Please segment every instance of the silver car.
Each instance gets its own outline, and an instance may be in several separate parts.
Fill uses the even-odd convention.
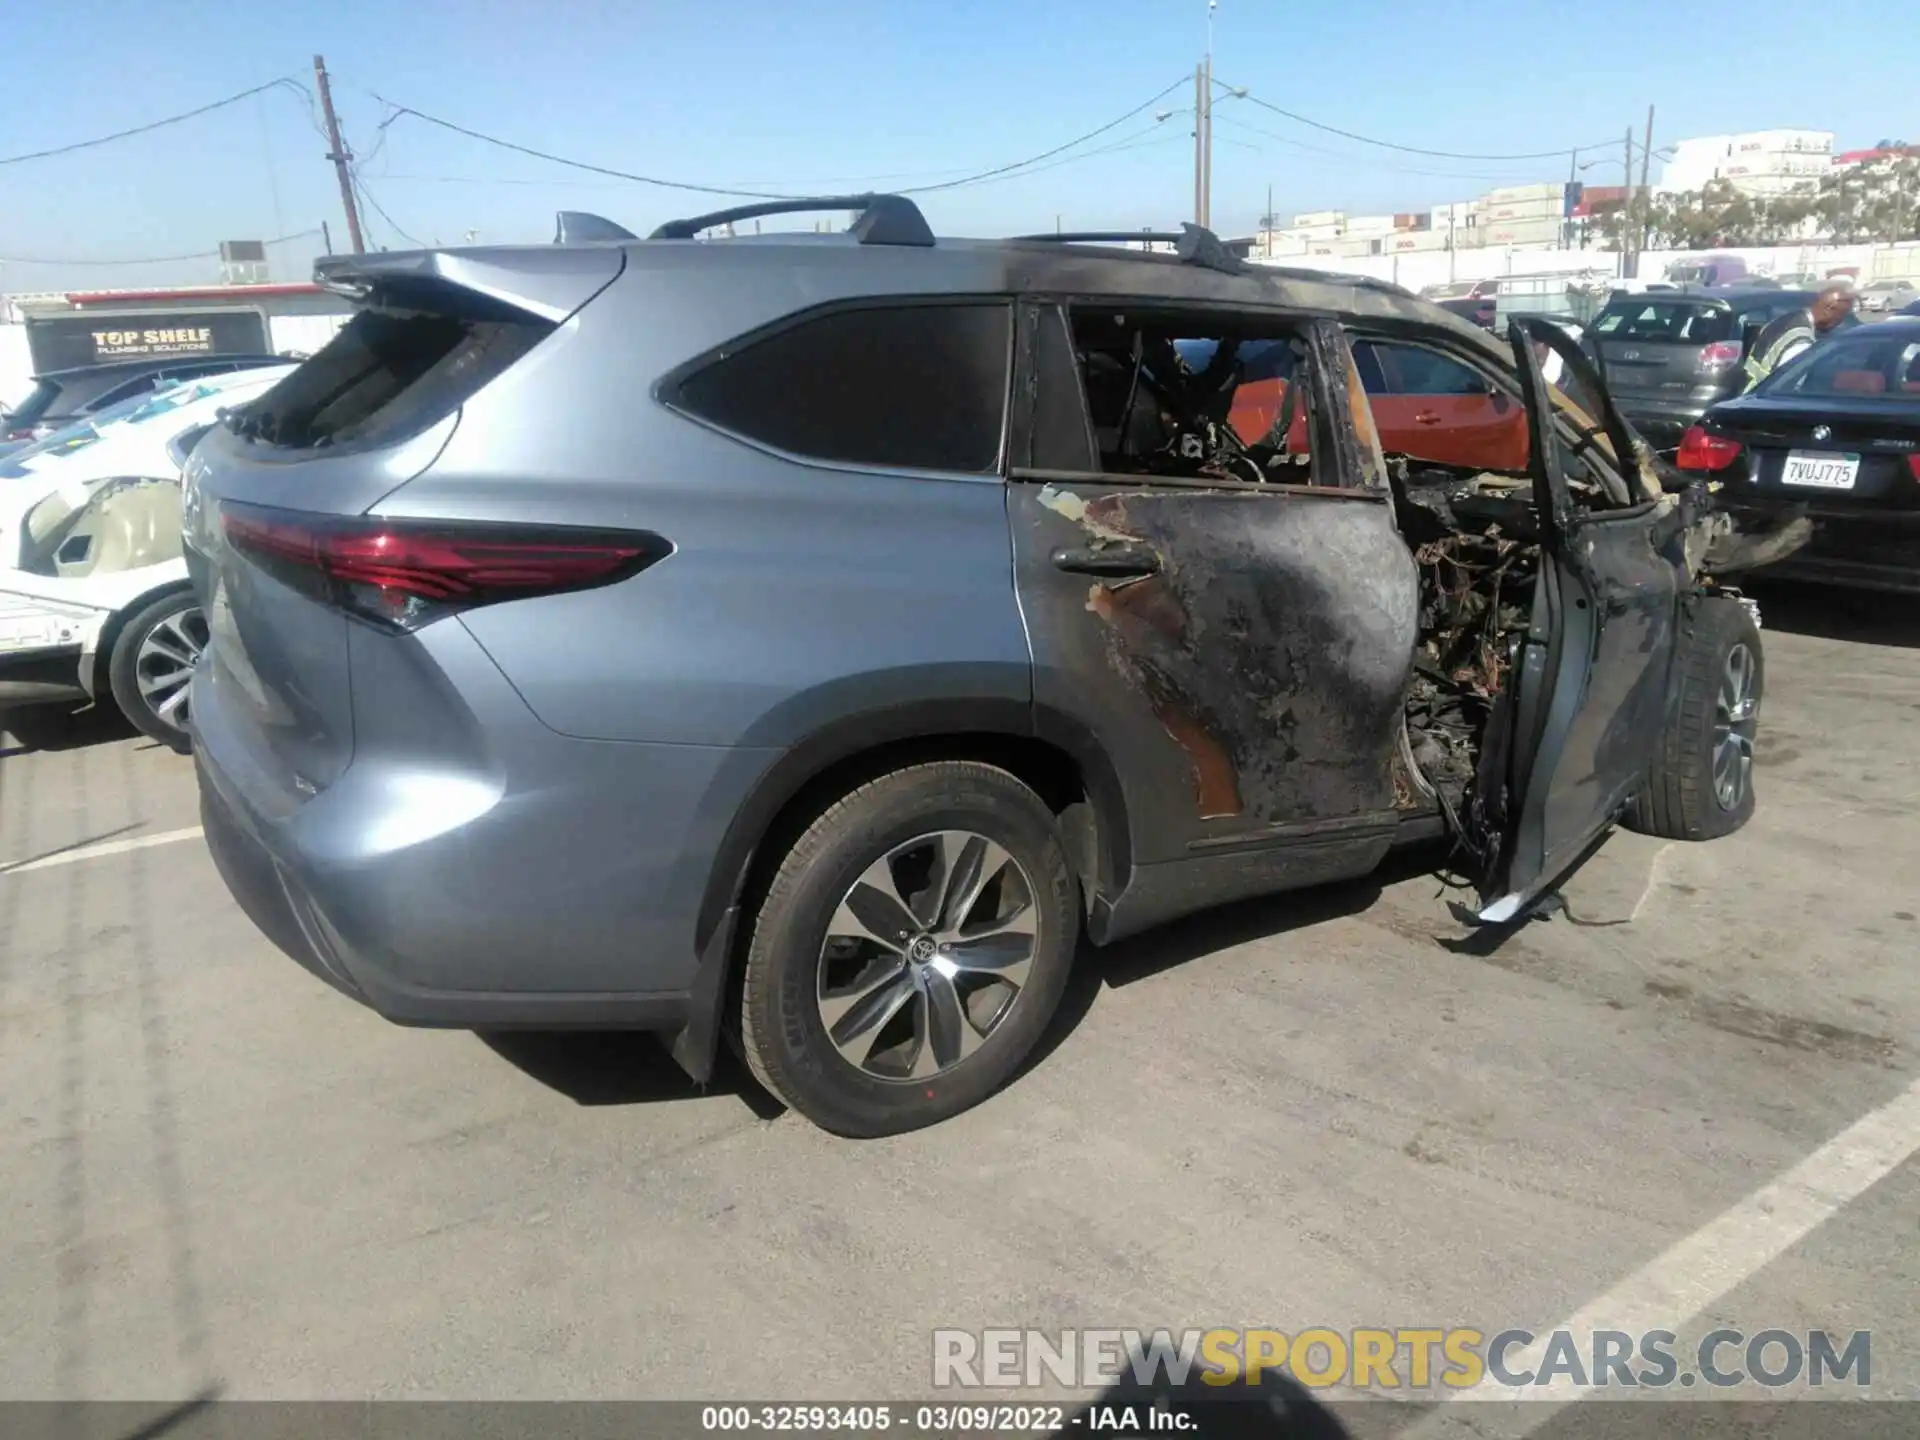
[[[884,196],[773,203],[674,222],[644,241],[590,217],[566,217],[559,245],[328,258],[317,277],[362,307],[332,344],[197,445],[188,468],[185,533],[210,636],[191,699],[206,832],[222,874],[255,921],[303,966],[393,1020],[422,1026],[658,1029],[692,1077],[706,1078],[724,1033],[775,1095],[834,1132],[871,1136],[935,1122],[983,1099],[1016,1072],[1050,1023],[1081,937],[1100,945],[1212,904],[1367,873],[1396,845],[1450,836],[1492,926],[1521,919],[1618,819],[1679,839],[1727,834],[1749,816],[1762,661],[1751,612],[1695,575],[1713,521],[1690,497],[1664,495],[1581,351],[1545,321],[1517,322],[1509,347],[1387,283],[1245,265],[1204,229],[1169,236],[1179,253],[1130,251],[1141,234],[938,241],[909,201]],[[1353,346],[1431,378],[1382,444]],[[804,209],[859,212],[850,232],[699,240],[712,226]],[[1542,380],[1535,344],[1559,354],[1593,407],[1576,410]]]

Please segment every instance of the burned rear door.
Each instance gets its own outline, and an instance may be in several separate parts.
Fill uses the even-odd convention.
[[[1541,524],[1543,553],[1530,624],[1515,665],[1498,742],[1490,741],[1482,765],[1486,803],[1503,817],[1502,845],[1483,886],[1481,920],[1513,921],[1582,861],[1646,779],[1664,718],[1681,590],[1688,581],[1683,514],[1673,498],[1644,498],[1633,441],[1592,365],[1559,328],[1545,321],[1516,319],[1509,332],[1529,418],[1529,462]],[[1567,389],[1600,412],[1597,418],[1556,407],[1542,376],[1536,346],[1558,351],[1567,365]]]
[[[1091,734],[1111,763],[1126,801],[1131,873],[1116,877],[1119,919],[1094,913],[1097,938],[1222,899],[1369,870],[1396,828],[1396,759],[1416,629],[1416,576],[1377,473],[1364,473],[1342,393],[1350,362],[1343,342],[1315,326],[1235,320],[1292,347],[1296,363],[1283,380],[1301,399],[1307,422],[1275,423],[1268,444],[1221,468],[1202,458],[1228,428],[1232,386],[1184,418],[1152,463],[1168,473],[1119,473],[1134,462],[1116,454],[1137,415],[1083,388],[1083,372],[1118,354],[1122,372],[1107,377],[1113,397],[1155,389],[1127,327],[1199,328],[1202,318],[1099,313],[1024,306],[1010,510],[1018,591],[1032,646],[1036,707]]]

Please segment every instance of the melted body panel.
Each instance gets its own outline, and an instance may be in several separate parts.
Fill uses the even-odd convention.
[[[1669,500],[1652,500],[1612,510],[1575,499],[1547,426],[1546,389],[1524,336],[1514,338],[1515,364],[1528,399],[1533,474],[1543,529],[1543,568],[1514,680],[1507,838],[1483,894],[1482,920],[1512,921],[1579,863],[1647,777],[1668,705],[1681,588],[1690,583],[1687,568],[1688,514]],[[1614,454],[1632,453],[1627,442],[1614,436]],[[1587,363],[1575,353],[1567,362],[1578,374]],[[1607,414],[1610,429],[1618,430],[1617,416]],[[1544,336],[1556,349],[1563,337]]]
[[[1417,576],[1386,502],[1353,492],[1152,483],[1118,478],[1114,482],[1016,483],[1009,490],[1018,588],[1034,654],[1034,700],[1085,718],[1122,775],[1137,864],[1149,865],[1245,847],[1303,845],[1362,816],[1391,818],[1395,800],[1394,768],[1416,637]]]

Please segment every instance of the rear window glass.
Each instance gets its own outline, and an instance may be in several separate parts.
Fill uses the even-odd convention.
[[[1877,337],[1870,332],[1852,333],[1819,343],[1767,378],[1758,393],[1844,399],[1889,399],[1911,406],[1920,398],[1920,341],[1911,336]]]
[[[998,469],[1009,386],[1012,308],[1003,302],[866,306],[822,314],[776,331],[701,366],[668,389],[669,403],[722,429],[798,456],[847,464],[984,473]]]
[[[554,328],[543,319],[454,293],[445,310],[371,308],[358,313],[321,350],[267,394],[235,412],[230,423],[237,434],[278,446],[303,449],[389,444],[414,434],[449,414],[488,381],[508,368]]]
[[[1733,338],[1733,317],[1727,309],[1676,300],[1634,300],[1610,303],[1595,321],[1594,330],[1598,335],[1611,339],[1658,343],[1701,345]]]

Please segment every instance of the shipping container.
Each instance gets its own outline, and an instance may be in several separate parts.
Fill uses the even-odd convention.
[[[1344,212],[1330,211],[1305,214],[1296,214],[1293,218],[1293,227],[1299,229],[1305,229],[1338,224],[1344,220]]]
[[[1483,223],[1498,224],[1517,221],[1528,221],[1558,217],[1563,214],[1564,202],[1562,198],[1557,197],[1552,200],[1501,203],[1490,207],[1486,213]]]
[[[1411,212],[1401,212],[1394,215],[1394,228],[1403,231],[1415,231],[1429,228],[1427,214]]]
[[[1444,232],[1428,230],[1403,230],[1381,240],[1382,253],[1390,254],[1444,250],[1447,245],[1447,237]]]
[[[1824,153],[1831,152],[1834,137],[1832,132],[1790,129],[1750,132],[1732,137],[1731,153],[1740,156],[1762,153],[1793,151]]]
[[[1364,215],[1351,217],[1346,221],[1345,232],[1348,236],[1372,236],[1390,233],[1395,229],[1394,217],[1390,215]]]
[[[1490,245],[1536,245],[1557,243],[1563,235],[1563,221],[1557,219],[1504,222],[1482,228],[1482,243]]]
[[[1490,206],[1544,199],[1560,200],[1564,188],[1560,183],[1523,185],[1498,188],[1488,192],[1482,198]]]

